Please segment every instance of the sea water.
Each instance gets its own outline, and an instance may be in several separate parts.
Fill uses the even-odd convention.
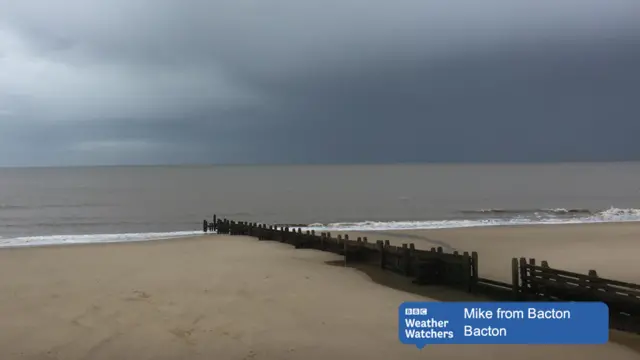
[[[639,221],[640,217],[640,163],[576,163],[572,164],[477,164],[294,166],[173,166],[45,168],[0,168],[0,246],[23,246],[147,240],[200,234],[202,219],[211,219],[214,214],[236,220],[288,225],[322,231],[428,229],[485,226]]]

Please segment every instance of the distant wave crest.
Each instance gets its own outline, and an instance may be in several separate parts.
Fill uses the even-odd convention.
[[[459,213],[466,214],[538,214],[542,213],[551,214],[561,215],[566,214],[592,214],[592,211],[588,209],[577,208],[577,209],[572,208],[568,209],[564,208],[557,208],[553,209],[491,209],[469,210],[463,210]]]
[[[303,230],[328,231],[372,231],[395,230],[430,229],[461,228],[470,227],[493,226],[524,225],[601,223],[614,222],[633,222],[640,221],[640,209],[622,209],[613,207],[606,210],[594,212],[584,209],[548,209],[558,214],[577,214],[581,216],[569,217],[559,217],[521,216],[525,214],[533,214],[538,213],[542,211],[506,212],[512,216],[499,216],[477,219],[442,220],[426,221],[379,221],[345,222],[323,224],[317,223],[299,227]],[[489,214],[505,214],[505,212],[489,212]],[[491,209],[494,211],[499,209]]]
[[[92,203],[82,204],[47,204],[29,205],[7,204],[0,203],[0,210],[12,210],[35,209],[45,209],[68,208],[74,208],[91,207],[95,207],[110,206],[107,204],[96,204]]]

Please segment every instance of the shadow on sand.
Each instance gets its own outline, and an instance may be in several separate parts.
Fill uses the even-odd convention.
[[[348,263],[347,267],[357,270],[367,275],[373,282],[397,290],[414,294],[438,301],[492,301],[490,298],[443,286],[429,285],[417,285],[412,283],[412,279],[389,271],[386,271],[374,265],[358,263]],[[325,261],[326,264],[333,266],[345,267],[344,261],[340,260],[334,261]]]

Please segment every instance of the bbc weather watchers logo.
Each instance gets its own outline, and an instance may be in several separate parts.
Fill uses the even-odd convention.
[[[424,316],[428,315],[428,311],[427,308],[405,308],[405,316]]]

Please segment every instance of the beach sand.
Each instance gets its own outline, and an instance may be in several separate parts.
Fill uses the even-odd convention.
[[[258,241],[254,238],[219,236],[214,235],[188,239],[164,240],[137,243],[0,249],[0,356],[3,360],[20,359],[64,360],[85,359],[306,359],[484,359],[505,358],[532,359],[640,359],[640,355],[628,347],[612,342],[605,345],[582,346],[472,345],[428,346],[422,350],[398,343],[397,334],[397,307],[401,302],[428,298],[380,285],[355,269],[326,265],[327,261],[340,260],[336,255],[310,250],[297,250],[285,244]],[[505,241],[493,239],[497,253],[510,257],[515,248],[499,249]],[[564,257],[560,255],[548,260],[570,258],[573,251],[567,248]],[[637,343],[637,337],[627,335],[627,343]],[[534,251],[535,246],[531,245],[522,252]],[[477,236],[478,241],[493,236]],[[480,259],[486,259],[491,255],[483,254]],[[477,229],[480,233],[493,230]]]
[[[640,284],[640,263],[637,259],[640,252],[640,223],[619,223],[514,226],[500,226],[450,229],[371,232],[347,232],[352,240],[360,236],[367,236],[369,241],[382,240],[390,240],[391,244],[413,243],[420,249],[442,246],[445,251],[477,251],[479,258],[479,276],[492,279],[511,282],[511,261],[513,257],[535,258],[538,264],[545,259],[552,267],[586,274],[591,269],[597,270],[598,276]]]

